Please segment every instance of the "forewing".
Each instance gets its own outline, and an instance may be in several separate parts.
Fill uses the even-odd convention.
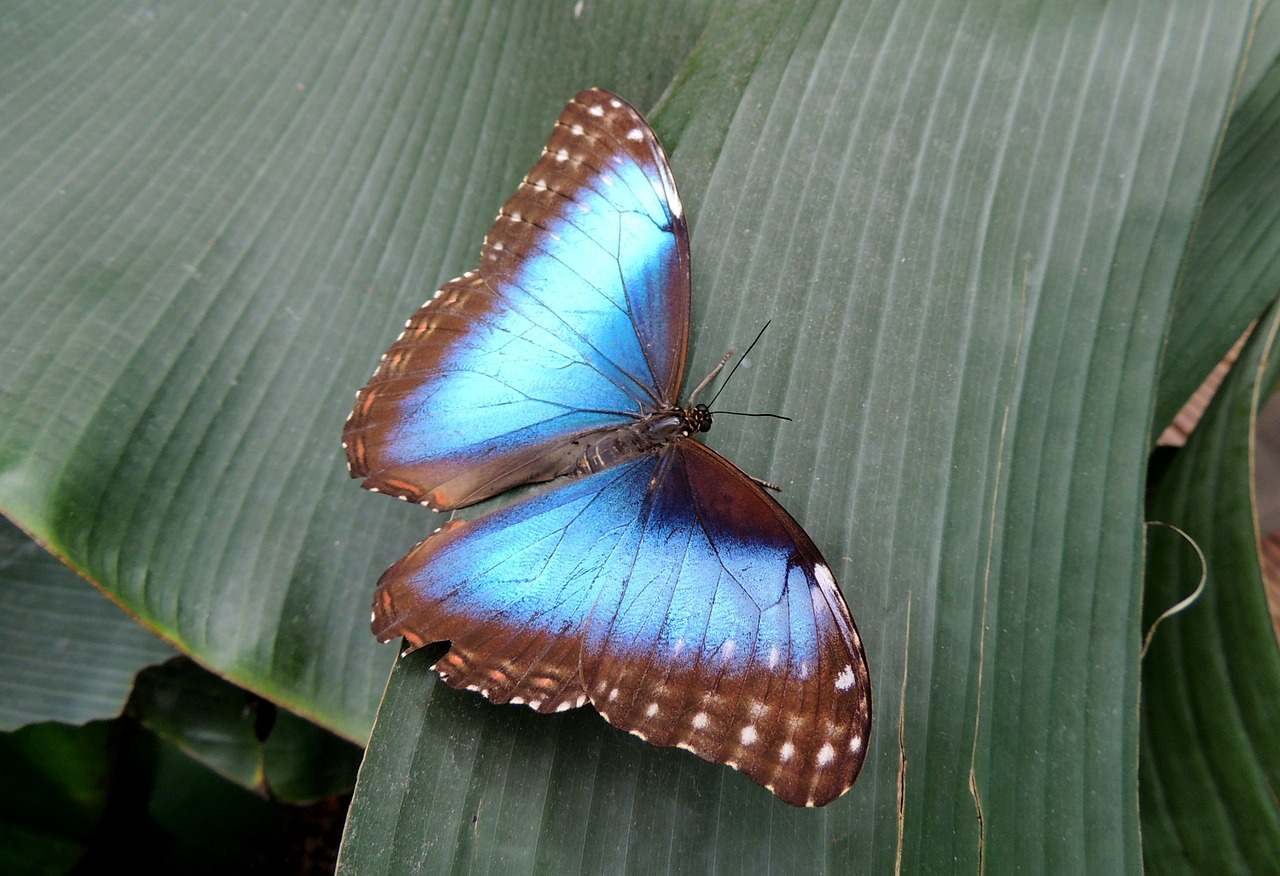
[[[352,477],[363,477],[365,486],[442,509],[470,504],[521,483],[548,479],[565,472],[586,442],[669,403],[680,385],[687,342],[690,292],[687,230],[668,164],[654,133],[634,109],[610,93],[595,89],[580,93],[563,112],[539,161],[503,208],[485,240],[479,268],[445,285],[414,315],[358,398],[343,435]]]

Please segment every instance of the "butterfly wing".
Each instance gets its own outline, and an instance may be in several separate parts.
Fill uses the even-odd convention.
[[[451,686],[479,691],[495,702],[522,702],[547,713],[591,701],[608,721],[654,744],[683,747],[710,761],[731,765],[793,805],[825,805],[851,787],[863,760],[870,723],[870,680],[860,639],[828,567],[813,543],[781,506],[723,458],[692,440],[678,440],[663,450],[528,498],[470,522],[453,524],[434,534],[383,576],[375,600],[374,631],[382,642],[404,635],[411,647],[448,639],[452,647],[434,666]]]
[[[563,711],[587,702],[580,671],[581,646],[587,623],[604,582],[612,575],[624,574],[632,559],[618,553],[627,533],[640,525],[646,488],[656,466],[656,457],[649,455],[584,478],[572,479],[471,521],[454,521],[432,534],[382,575],[374,599],[373,632],[382,643],[404,636],[409,651],[435,641],[450,641],[450,650],[433,666],[452,687],[478,691],[494,702],[524,703],[541,712]]]
[[[807,534],[771,496],[724,458],[693,440],[677,440],[662,453],[641,526],[630,529],[617,551],[620,563],[597,599],[583,643],[583,683],[592,702],[606,719],[654,744],[683,747],[708,760],[733,766],[792,805],[822,806],[849,790],[865,757],[871,717],[870,678],[861,640],[828,566]]]
[[[504,206],[484,242],[479,268],[447,284],[413,316],[367,386],[359,392],[343,438],[352,477],[364,477],[364,486],[444,510],[470,504],[521,484],[563,475],[591,442],[672,401],[682,381],[690,308],[688,237],[683,212],[668,163],[654,133],[635,109],[602,89],[581,92],[563,111],[540,159]]]

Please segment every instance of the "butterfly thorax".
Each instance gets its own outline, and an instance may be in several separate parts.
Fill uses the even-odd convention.
[[[705,404],[697,404],[684,408],[674,407],[644,416],[629,426],[615,430],[592,443],[573,465],[572,474],[582,476],[605,470],[666,446],[678,438],[691,436],[694,432],[707,432],[712,424],[712,415]]]

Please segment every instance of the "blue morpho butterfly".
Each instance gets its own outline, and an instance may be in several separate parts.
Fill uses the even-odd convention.
[[[827,563],[801,527],[759,484],[691,436],[712,424],[707,405],[678,406],[690,324],[690,256],[686,223],[668,161],[652,129],[634,108],[605,90],[579,93],[562,113],[538,162],[501,210],[482,247],[480,267],[444,285],[412,318],[358,398],[343,434],[351,474],[372,489],[442,511],[467,506],[522,484],[561,479],[548,488],[473,520],[448,522],[382,575],[374,600],[373,631],[382,642],[403,636],[406,653],[434,641],[452,643],[434,668],[448,684],[549,714],[591,703],[607,721],[655,745],[675,746],[738,769],[791,805],[823,806],[850,788],[864,760],[871,718],[870,679],[861,640]]]

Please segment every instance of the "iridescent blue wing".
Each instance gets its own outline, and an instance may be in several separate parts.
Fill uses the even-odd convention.
[[[528,498],[471,522],[452,524],[432,535],[382,577],[375,600],[374,631],[382,642],[403,635],[411,648],[445,639],[452,647],[434,666],[451,686],[479,691],[495,702],[521,702],[545,713],[592,703],[608,721],[654,744],[683,747],[710,761],[731,765],[793,805],[824,805],[850,788],[863,762],[870,725],[870,680],[860,639],[830,570],[811,540],[779,504],[726,460],[692,440],[679,439],[661,451]]]
[[[542,156],[500,212],[482,247],[480,267],[445,285],[411,319],[356,402],[342,438],[352,476],[364,478],[364,486],[444,510],[473,503],[519,484],[550,479],[567,472],[587,444],[647,414],[672,405],[682,379],[688,332],[690,297],[687,229],[668,163],[654,133],[636,110],[610,93],[594,88],[577,95],[560,116]]]
[[[583,645],[582,674],[589,698],[606,719],[652,743],[687,748],[705,759],[735,767],[792,805],[824,805],[850,789],[863,762],[870,725],[870,678],[861,640],[828,565],[808,535],[771,496],[727,460],[692,439],[677,440],[661,454],[654,487],[649,490],[642,524],[629,531],[615,553],[622,561],[596,601]]]
[[[618,573],[618,548],[627,531],[638,525],[646,489],[657,459],[649,455],[585,478],[569,480],[471,521],[452,521],[428,537],[382,575],[374,599],[373,632],[382,643],[404,636],[407,652],[434,641],[450,641],[451,648],[433,667],[454,687],[478,691],[496,703],[523,703],[541,712],[556,712],[583,705],[587,699],[580,672],[581,646],[588,619],[609,575]]]

